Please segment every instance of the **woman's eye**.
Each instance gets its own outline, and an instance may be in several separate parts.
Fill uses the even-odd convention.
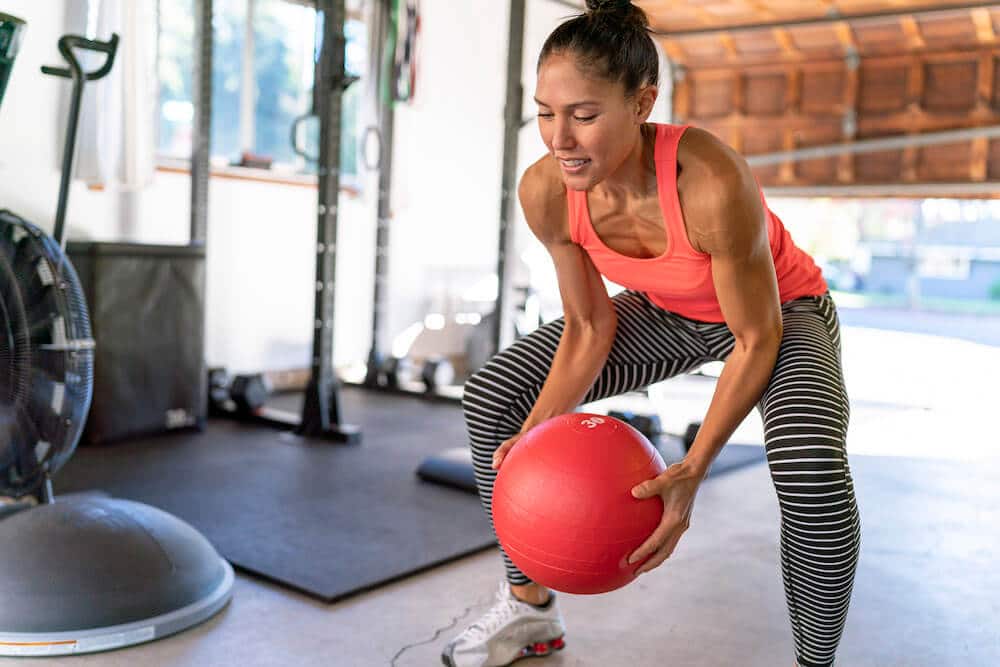
[[[596,115],[592,116],[586,117],[573,117],[576,121],[586,122],[590,121],[596,118]],[[554,114],[548,113],[538,113],[537,117],[546,119],[554,117]]]

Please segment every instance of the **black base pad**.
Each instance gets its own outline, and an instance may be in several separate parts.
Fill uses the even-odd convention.
[[[303,440],[276,430],[211,419],[204,433],[181,433],[80,449],[54,479],[55,494],[95,489],[162,508],[195,526],[236,568],[331,602],[496,545],[487,517],[478,499],[466,493],[422,481],[414,474],[421,460],[443,449],[465,442],[464,424],[459,406],[345,388],[340,391],[344,420],[363,427],[360,446]]]

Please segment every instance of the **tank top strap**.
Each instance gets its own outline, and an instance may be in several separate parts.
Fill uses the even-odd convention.
[[[658,123],[656,125],[656,132],[654,154],[654,159],[658,162],[672,162],[676,168],[676,160],[678,145],[683,133],[690,125],[677,125]],[[672,180],[676,180],[676,169]]]
[[[578,191],[567,188],[566,190],[568,214],[568,222],[570,237],[574,243],[581,245],[585,242],[585,231],[586,227],[583,223],[584,205],[582,198],[586,196],[585,192]]]
[[[705,253],[696,250],[689,241],[677,190],[677,156],[679,142],[684,132],[690,125],[657,124],[657,133],[654,154],[657,171],[657,181],[660,203],[670,241],[669,256],[705,257]]]

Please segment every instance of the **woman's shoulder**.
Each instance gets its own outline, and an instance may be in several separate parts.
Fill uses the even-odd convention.
[[[686,128],[679,141],[677,153],[678,171],[678,188],[695,188],[707,196],[718,195],[728,192],[734,187],[739,187],[745,184],[747,180],[753,181],[752,173],[743,157],[730,146],[706,129],[693,126]]]
[[[568,222],[567,190],[560,173],[559,166],[553,156],[546,154],[526,169],[521,179],[518,189],[518,194],[527,223],[540,239],[553,241],[569,239]]]
[[[735,158],[740,158],[737,152],[715,135],[706,129],[695,126],[690,126],[685,129],[678,142],[677,159],[684,167],[711,172],[720,167],[724,168],[733,164]]]

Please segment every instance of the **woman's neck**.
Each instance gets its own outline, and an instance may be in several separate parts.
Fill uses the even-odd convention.
[[[631,200],[645,198],[656,191],[655,165],[655,141],[656,125],[645,123],[639,128],[632,148],[619,168],[594,187],[595,192],[599,197],[619,199],[623,197]]]

